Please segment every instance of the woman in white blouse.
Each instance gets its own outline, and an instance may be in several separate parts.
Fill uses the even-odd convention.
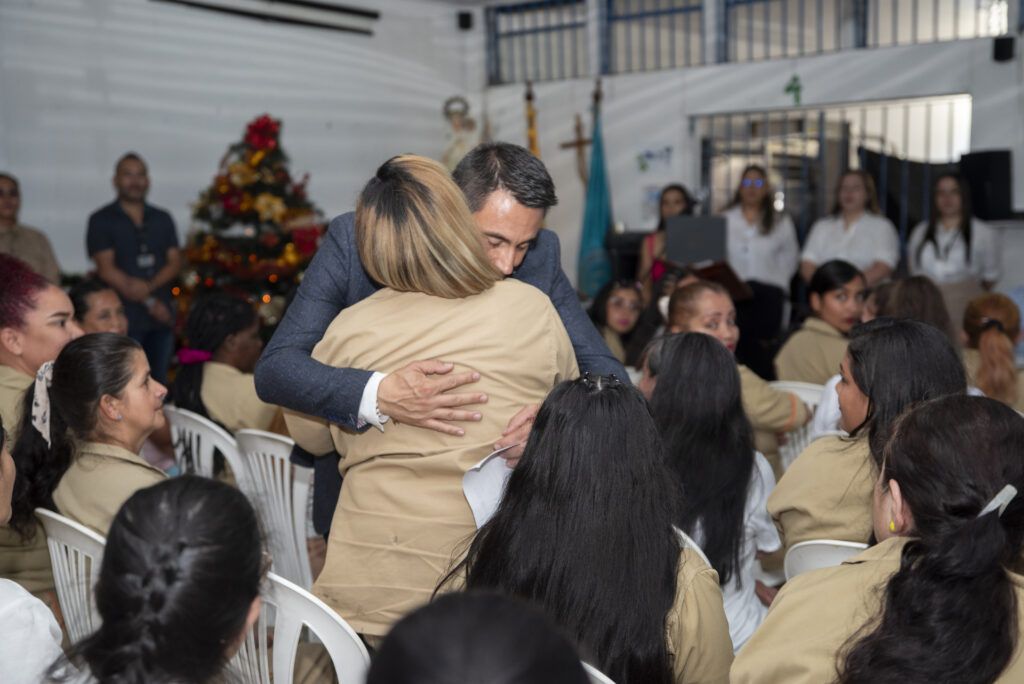
[[[775,211],[773,190],[766,170],[762,166],[750,165],[744,171],[730,207],[724,212],[727,228],[727,257],[729,263],[740,279],[748,283],[754,294],[754,300],[738,303],[737,318],[742,333],[736,353],[738,358],[762,377],[772,378],[774,373],[771,357],[764,342],[776,339],[781,331],[785,303],[789,299],[790,281],[797,269],[799,258],[799,247],[796,230],[789,215]]]
[[[867,172],[860,170],[849,170],[840,176],[836,194],[836,202],[831,215],[818,220],[812,227],[803,250],[800,267],[802,277],[808,282],[819,265],[834,259],[841,259],[851,263],[863,272],[869,288],[889,277],[899,262],[899,243],[896,229],[890,221],[879,214],[879,207],[873,179]]]
[[[991,227],[971,215],[971,206],[967,186],[957,173],[944,173],[937,178],[933,186],[930,220],[919,223],[911,233],[908,244],[908,260],[911,274],[928,276],[943,290],[952,319],[960,321],[968,301],[993,287],[1000,276],[1000,258],[998,236]]]

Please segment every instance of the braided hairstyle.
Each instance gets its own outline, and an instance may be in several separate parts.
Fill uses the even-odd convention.
[[[245,300],[222,293],[215,293],[199,300],[191,308],[186,325],[185,335],[190,348],[214,354],[230,335],[236,334],[251,326],[256,320],[257,314],[252,305]],[[183,364],[178,371],[170,391],[170,399],[176,406],[209,418],[209,414],[201,398],[201,392],[204,363]]]
[[[216,680],[240,641],[253,601],[257,598],[266,567],[261,535],[255,510],[239,490],[213,479],[186,475],[137,491],[123,505],[111,525],[94,597],[103,623],[96,632],[73,646],[66,660],[61,658],[49,671],[52,681],[71,681],[66,662],[88,672],[100,684],[128,684],[203,683]]]

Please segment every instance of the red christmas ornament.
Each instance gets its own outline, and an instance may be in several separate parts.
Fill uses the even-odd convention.
[[[281,124],[279,120],[274,119],[266,114],[257,118],[248,124],[246,134],[244,139],[246,144],[256,149],[274,150],[278,145],[278,138]]]

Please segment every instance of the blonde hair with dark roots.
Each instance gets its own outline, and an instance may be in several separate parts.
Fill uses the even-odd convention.
[[[462,193],[444,168],[435,161],[415,155],[400,155],[385,162],[365,186],[357,202],[355,224],[359,255],[367,274],[380,285],[403,292],[417,292],[450,299],[467,297],[485,291],[502,278],[501,274],[488,260],[479,234]]]

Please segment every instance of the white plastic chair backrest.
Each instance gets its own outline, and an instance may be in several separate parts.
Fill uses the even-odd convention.
[[[273,561],[274,572],[307,590],[311,589],[313,580],[310,567],[306,541],[307,508],[310,496],[310,469],[292,464],[289,460],[294,441],[286,437],[265,431],[242,429],[235,434],[239,452],[248,469],[249,479],[244,491],[257,509],[263,523]]]
[[[297,650],[303,626],[307,626],[326,649],[333,663],[340,684],[363,684],[370,662],[367,650],[353,629],[325,603],[297,585],[271,572],[268,576],[268,588],[263,597],[263,607],[259,618],[231,663],[247,684],[292,684]],[[269,645],[272,639],[272,660]],[[272,638],[269,630],[273,626]]]
[[[712,567],[710,562],[707,556],[696,542],[678,527],[672,526],[679,540],[679,544],[681,549],[689,548],[696,552],[704,561],[709,567]]]
[[[854,542],[835,540],[811,540],[797,543],[786,552],[784,563],[785,576],[787,581],[798,575],[812,570],[837,566],[867,548],[867,544]]]
[[[105,546],[105,538],[73,520],[48,510],[38,508],[35,512],[45,532],[58,599],[70,642],[76,643],[94,632],[102,623],[95,606],[94,589],[99,573]]]
[[[591,684],[615,684],[615,682],[600,671],[595,667],[583,661],[583,667]]]
[[[214,451],[219,450],[232,471],[240,489],[244,489],[248,475],[244,461],[239,457],[237,445],[233,436],[213,421],[188,410],[169,405],[163,409],[171,424],[176,464],[181,474],[190,473],[207,477],[214,477]]]
[[[786,434],[786,444],[780,445],[779,450],[780,458],[783,470],[787,470],[789,466],[809,444],[811,423],[808,422]],[[824,389],[823,385],[802,382],[776,381],[769,384],[776,390],[792,393],[813,412],[817,407]]]

